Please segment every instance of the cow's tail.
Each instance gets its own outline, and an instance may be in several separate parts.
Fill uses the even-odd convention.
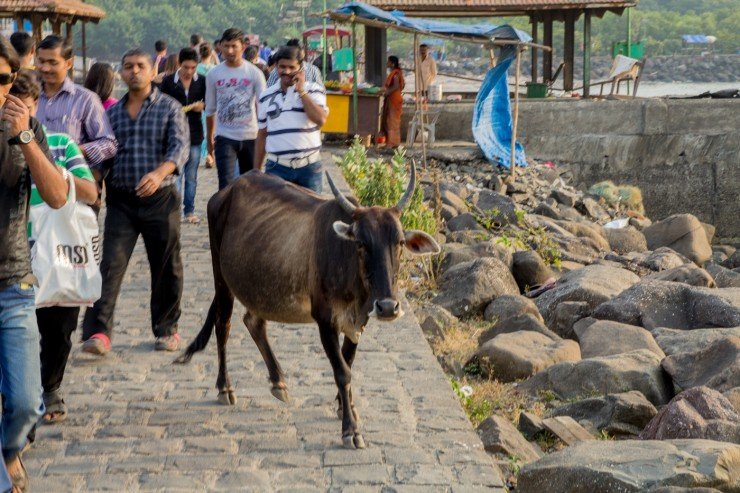
[[[207,346],[214,329],[216,316],[216,301],[214,297],[209,309],[203,326],[195,339],[189,344],[184,353],[175,360],[174,363],[181,364],[187,364],[191,359],[194,353],[201,351]]]

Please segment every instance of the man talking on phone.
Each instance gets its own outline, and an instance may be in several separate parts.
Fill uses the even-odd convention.
[[[260,96],[258,107],[258,131],[255,153],[255,169],[260,169],[266,157],[265,172],[319,193],[322,191],[322,167],[320,159],[321,141],[321,128],[326,121],[328,114],[325,89],[321,84],[306,81],[306,74],[302,67],[303,58],[301,48],[293,46],[286,46],[280,48],[273,56],[277,66],[279,81],[266,89]]]

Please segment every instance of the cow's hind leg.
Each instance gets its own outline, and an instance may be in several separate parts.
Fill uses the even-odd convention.
[[[345,360],[339,345],[338,333],[330,323],[325,323],[319,322],[319,328],[322,344],[333,369],[336,384],[338,388],[342,410],[342,435],[343,445],[347,448],[365,448],[365,443],[354,415],[350,410],[351,378],[351,369]]]
[[[227,290],[218,290],[217,294],[218,312],[215,327],[217,342],[217,348],[219,367],[216,385],[218,390],[218,402],[225,405],[233,405],[237,402],[228,374],[226,360],[226,346],[229,337],[231,326],[231,317],[233,310],[234,298],[232,293]]]
[[[342,346],[342,355],[349,368],[351,369],[356,353],[358,345],[353,342],[347,337],[345,335]],[[355,419],[358,424],[360,422],[360,418],[353,401],[353,395],[350,387],[350,406]],[[343,414],[341,396],[339,392],[336,397],[337,405],[337,417],[342,420]]]
[[[272,350],[267,337],[265,320],[247,312],[244,318],[244,322],[247,327],[263,358],[267,367],[271,384],[271,392],[274,397],[284,402],[289,402],[289,397],[282,370]]]

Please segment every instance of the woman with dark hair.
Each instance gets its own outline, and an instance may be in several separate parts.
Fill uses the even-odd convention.
[[[179,63],[178,54],[170,54],[167,58],[163,69],[157,75],[153,80],[153,84],[159,85],[166,76],[174,74],[179,69]]]
[[[96,62],[91,66],[84,83],[84,87],[96,93],[99,97],[105,110],[117,102],[118,100],[112,97],[115,81],[115,73],[111,64],[100,62]]]
[[[405,86],[405,80],[400,65],[398,57],[389,55],[387,65],[389,72],[382,90],[384,94],[384,100],[383,113],[381,125],[381,131],[386,137],[386,143],[387,147],[395,149],[401,144],[400,129],[403,102],[402,91]]]

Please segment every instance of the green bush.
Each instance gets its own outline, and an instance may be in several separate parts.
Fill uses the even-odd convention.
[[[373,206],[392,207],[397,203],[405,190],[408,178],[405,154],[404,150],[396,150],[389,163],[382,158],[374,159],[368,158],[366,149],[357,137],[344,156],[335,158],[347,181],[360,203],[365,206]],[[402,224],[405,229],[417,229],[432,234],[437,233],[437,224],[433,212],[423,201],[423,191],[418,179],[417,172],[417,185],[411,200],[404,210],[401,219]]]

